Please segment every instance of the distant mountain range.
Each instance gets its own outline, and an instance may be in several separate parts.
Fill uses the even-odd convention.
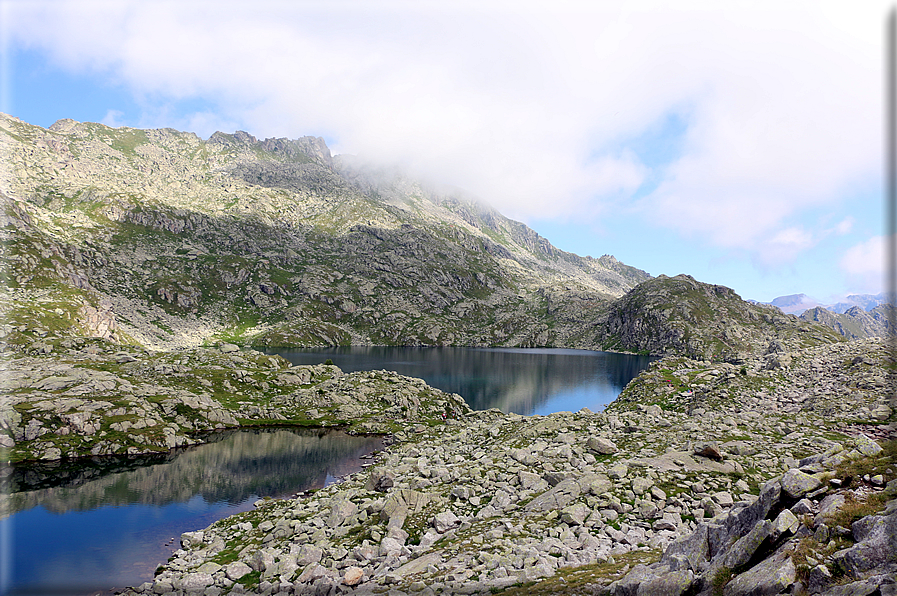
[[[848,295],[844,301],[829,305],[823,305],[813,298],[802,293],[777,297],[771,302],[764,303],[752,300],[747,301],[756,304],[765,304],[774,306],[786,314],[792,314],[807,322],[815,322],[829,327],[848,339],[868,337],[884,337],[894,333],[895,301],[892,293],[890,302],[886,291],[875,295],[865,294]]]
[[[844,314],[851,308],[858,307],[864,311],[870,311],[880,305],[888,302],[888,293],[884,292],[875,295],[863,294],[848,295],[843,301],[827,305],[820,302],[814,298],[802,293],[777,297],[770,302],[765,302],[761,304],[771,304],[786,313],[799,315],[810,309],[820,307],[833,313]],[[890,301],[894,302],[893,294]]]

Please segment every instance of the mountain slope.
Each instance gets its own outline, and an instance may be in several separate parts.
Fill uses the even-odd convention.
[[[596,340],[607,348],[655,354],[682,354],[695,358],[738,362],[750,356],[775,351],[796,350],[807,346],[833,342],[839,339],[830,329],[783,314],[775,307],[745,302],[729,287],[702,283],[685,274],[672,277],[662,275],[643,283],[610,304],[595,329],[599,334]]]
[[[400,175],[386,175],[332,156],[323,141],[315,138],[258,140],[245,133],[216,133],[207,141],[174,130],[139,130],[62,120],[47,130],[2,115],[0,131],[3,231],[7,254],[5,274],[8,289],[3,302],[6,342],[25,345],[46,336],[99,335],[161,349],[230,339],[257,345],[401,344],[406,345],[560,345],[577,330],[551,316],[550,305],[561,299],[568,310],[580,308],[578,296],[586,297],[590,306],[607,303],[651,276],[606,256],[596,260],[560,251],[527,227],[455,194],[430,190]]]

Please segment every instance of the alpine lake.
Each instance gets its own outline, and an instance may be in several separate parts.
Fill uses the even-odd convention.
[[[2,468],[5,498],[0,525],[0,594],[104,595],[148,580],[178,547],[181,533],[205,527],[217,520],[250,509],[259,498],[285,498],[324,486],[361,469],[371,454],[384,448],[384,436],[353,436],[334,430],[274,428],[233,430],[207,435],[203,444],[152,456],[100,457]],[[651,357],[580,350],[556,349],[354,347],[348,348],[266,350],[297,364],[319,364],[329,360],[346,372],[384,369],[423,379],[433,387],[461,395],[474,410],[497,408],[506,413],[539,415],[585,408],[598,412],[614,399],[628,382],[648,366]]]

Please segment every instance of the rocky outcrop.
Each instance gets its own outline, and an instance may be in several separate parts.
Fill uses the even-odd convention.
[[[0,441],[11,461],[53,460],[112,454],[131,455],[160,452],[205,440],[207,431],[257,425],[284,424],[345,427],[355,432],[388,433],[407,424],[439,421],[446,414],[459,416],[470,410],[461,397],[428,387],[423,381],[385,372],[344,374],[333,365],[292,366],[283,358],[242,350],[231,344],[222,344],[219,348],[163,353],[118,347],[101,341],[73,341],[49,353],[6,359],[2,385],[5,396],[0,415]]]
[[[597,326],[598,341],[606,348],[654,354],[679,354],[697,358],[738,363],[748,356],[763,354],[772,342],[789,345],[793,349],[815,344],[836,341],[837,337],[831,331],[782,313],[777,308],[745,302],[730,288],[698,282],[688,275],[681,275],[671,278],[661,275],[638,286],[610,304]]]
[[[880,594],[897,592],[897,548],[897,479],[884,488],[884,478],[854,480],[842,464],[875,457],[863,452],[877,454],[882,448],[862,436],[854,449],[845,450],[839,446],[824,453],[805,458],[783,476],[765,484],[756,499],[699,524],[695,531],[671,544],[657,563],[637,566],[625,577],[609,585],[604,593],[610,596],[638,593],[677,596],[684,594],[739,596],[750,594],[802,593],[807,594]],[[845,527],[839,524],[839,511],[847,502],[862,503],[873,498],[878,502],[890,498],[881,512],[872,503],[873,514],[864,516]],[[836,576],[848,580],[835,581]]]

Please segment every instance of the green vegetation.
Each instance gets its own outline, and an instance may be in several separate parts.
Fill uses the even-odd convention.
[[[527,582],[502,590],[492,590],[492,594],[500,594],[504,596],[578,596],[585,593],[591,593],[596,587],[606,585],[613,581],[622,577],[632,567],[638,564],[649,564],[659,560],[661,552],[654,550],[635,551],[612,557],[611,561],[601,561],[581,566],[560,568],[554,576],[542,579],[537,582]]]

